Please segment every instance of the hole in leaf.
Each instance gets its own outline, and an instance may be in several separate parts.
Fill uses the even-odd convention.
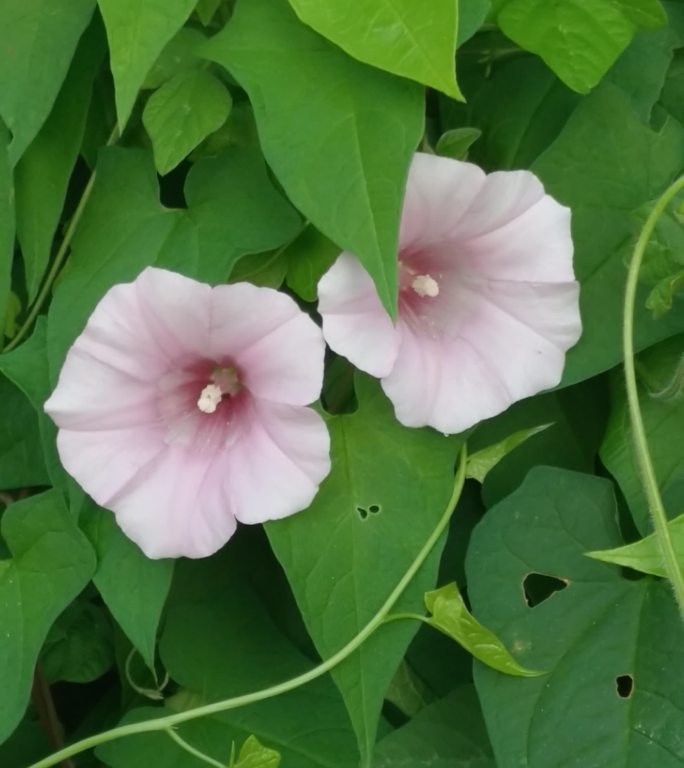
[[[371,515],[375,515],[379,514],[382,510],[381,505],[377,504],[372,504],[365,507],[360,505],[356,507],[356,511],[359,516],[361,520],[365,520]]]
[[[530,573],[523,579],[523,588],[525,599],[529,607],[533,608],[543,602],[556,592],[561,591],[567,587],[568,581],[538,573]]]
[[[618,696],[625,699],[630,698],[633,692],[634,686],[634,680],[632,676],[628,674],[616,677],[616,688]]]

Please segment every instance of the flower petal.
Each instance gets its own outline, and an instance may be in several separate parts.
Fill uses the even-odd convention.
[[[399,335],[382,305],[372,280],[356,258],[344,251],[318,283],[319,309],[323,322],[323,336],[332,349],[350,360],[355,366],[377,377],[385,376],[392,369],[399,345]]]
[[[228,453],[224,489],[231,499],[231,506],[237,519],[244,523],[256,523],[283,518],[308,507],[316,494],[320,483],[330,471],[330,439],[324,420],[312,409],[254,400],[251,405],[251,413],[245,419],[240,440]]]
[[[136,429],[118,429],[113,431],[91,432],[59,430],[58,441],[60,456],[66,469],[98,504],[113,511],[121,528],[150,558],[173,557],[205,557],[222,547],[235,530],[236,522],[230,511],[227,498],[221,489],[224,474],[215,454],[200,453],[165,444],[161,433]]]
[[[305,405],[317,399],[322,387],[325,346],[320,328],[297,305],[291,298],[270,288],[256,287],[247,282],[215,287],[212,291],[210,352],[219,360],[223,354],[231,357],[238,366],[243,377],[243,382],[254,396],[291,405]]]
[[[225,466],[219,455],[198,454],[173,446],[168,446],[147,468],[143,476],[139,476],[120,491],[110,504],[123,531],[151,558],[183,556],[193,558],[209,556],[222,547],[235,531],[237,524],[231,510],[229,501],[223,489]]]
[[[484,181],[458,225],[458,236],[460,240],[473,238],[496,230],[515,220],[542,199],[545,195],[543,186],[538,178],[530,171],[498,171],[487,175]]]
[[[60,429],[57,438],[57,445],[63,466],[95,501],[102,506],[109,507],[114,496],[134,478],[148,467],[166,447],[161,430],[149,429],[142,430],[135,426],[121,428],[94,430],[82,430]]]
[[[485,183],[486,176],[480,168],[470,163],[423,153],[416,153],[411,164],[406,189],[399,236],[400,249],[423,248],[446,239],[459,228],[461,220],[468,211]]]
[[[43,407],[59,428],[90,430],[114,429],[158,424],[159,416],[155,401],[155,386],[151,383],[142,382],[123,372],[94,358],[75,345],[68,353],[57,387]]]
[[[578,287],[576,283],[534,285],[503,281],[492,281],[487,284],[463,285],[459,293],[459,304],[469,308],[468,320],[446,333],[432,337],[401,321],[402,342],[394,369],[382,382],[383,389],[394,404],[398,420],[408,426],[431,426],[447,434],[459,432],[506,409],[512,403],[558,384],[562,375],[566,350],[576,342],[581,332],[578,304]]]
[[[513,220],[502,226],[466,242],[461,248],[463,266],[457,269],[497,279],[522,281],[535,283],[570,282],[574,281],[573,264],[573,247],[570,222],[571,218],[570,209],[560,205],[549,196],[545,196]]]
[[[197,281],[167,270],[151,267],[144,270],[133,283],[138,301],[142,318],[142,326],[154,339],[159,348],[164,351],[167,359],[177,362],[184,358],[194,358],[206,356],[206,346],[209,333],[211,287]]]

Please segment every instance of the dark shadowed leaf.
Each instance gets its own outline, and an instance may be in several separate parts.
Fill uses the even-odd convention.
[[[0,675],[4,692],[0,699],[0,743],[10,734],[19,721],[29,700],[34,668],[40,648],[53,622],[89,581],[95,569],[95,558],[92,549],[66,508],[59,492],[52,490],[13,504],[3,514],[0,529],[3,541],[12,556],[0,561]]]
[[[496,631],[525,664],[548,670],[548,676],[528,679],[512,678],[477,664],[475,680],[499,768],[527,765],[531,768],[559,768],[573,763],[618,768],[653,766],[676,768],[684,759],[681,735],[684,724],[684,693],[680,684],[684,670],[684,632],[671,591],[661,580],[648,578],[625,580],[620,568],[586,558],[585,551],[615,547],[622,543],[611,484],[599,478],[543,467],[534,469],[517,491],[488,512],[473,534],[467,561],[469,595],[477,618]]]

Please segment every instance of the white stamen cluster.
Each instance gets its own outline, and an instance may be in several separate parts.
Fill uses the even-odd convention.
[[[222,392],[220,387],[217,384],[211,383],[204,387],[197,402],[198,409],[204,413],[210,414],[215,412],[222,399]]]
[[[439,294],[439,285],[433,277],[428,274],[426,275],[419,275],[414,278],[411,284],[411,288],[422,298],[426,297],[433,298],[437,297]]]
[[[216,411],[224,396],[234,396],[239,392],[241,387],[237,371],[231,367],[222,368],[216,367],[211,374],[211,381],[203,389],[197,402],[197,406],[200,411],[204,413],[210,414]]]

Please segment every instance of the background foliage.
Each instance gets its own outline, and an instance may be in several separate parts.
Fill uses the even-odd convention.
[[[371,275],[388,312],[395,313],[397,236],[404,181],[415,149],[469,159],[487,170],[530,168],[558,200],[571,207],[584,334],[569,356],[561,387],[515,405],[468,436],[470,453],[496,446],[474,469],[447,531],[394,609],[425,616],[424,593],[455,581],[477,620],[499,637],[519,665],[544,676],[512,676],[487,667],[445,634],[411,619],[388,623],[329,675],[290,693],[181,726],[182,738],[227,766],[234,744],[236,765],[311,768],[435,766],[450,768],[598,766],[648,768],[684,765],[684,633],[652,548],[589,559],[587,552],[613,550],[651,532],[634,456],[621,373],[621,312],[626,263],[651,204],[684,169],[684,6],[674,0],[360,0],[352,5],[342,0],[24,0],[3,5],[0,29],[0,304],[5,350],[0,356],[0,765],[23,768],[60,745],[112,727],[262,688],[301,673],[336,652],[373,617],[418,553],[445,509],[463,437],[401,427],[377,385],[331,355],[323,398],[333,443],[333,469],[309,511],[259,529],[241,529],[222,552],[204,561],[149,561],[63,472],[54,447],[54,427],[42,410],[68,349],[106,289],[154,263],[210,283],[241,279],[286,290],[315,315],[316,282],[342,248],[355,252]],[[675,206],[661,220],[647,254],[637,308],[638,376],[646,429],[667,508],[674,518],[684,499],[684,303],[677,293],[684,282],[682,212]],[[73,759],[72,766],[167,767],[204,765],[160,733],[113,741]],[[471,626],[470,650],[487,636]]]

